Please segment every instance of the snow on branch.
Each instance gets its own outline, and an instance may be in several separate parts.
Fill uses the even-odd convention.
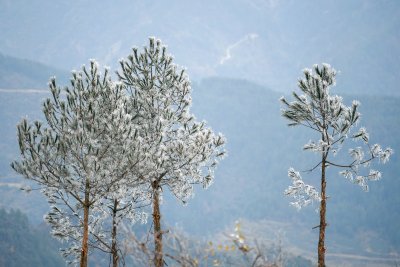
[[[292,167],[288,171],[288,175],[292,180],[292,185],[287,188],[284,193],[288,196],[292,197],[295,201],[289,203],[299,210],[303,207],[307,206],[314,201],[318,201],[317,202],[321,201],[319,194],[316,189],[312,186],[304,183],[301,176],[299,172],[295,171]]]

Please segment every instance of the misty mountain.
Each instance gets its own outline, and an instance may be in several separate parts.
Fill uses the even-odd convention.
[[[318,215],[315,211],[316,206],[307,208],[299,212],[289,206],[289,200],[282,193],[290,183],[286,170],[291,166],[302,171],[313,166],[317,159],[313,153],[302,151],[303,145],[314,136],[304,129],[287,127],[286,122],[280,115],[280,105],[278,100],[281,94],[266,87],[244,80],[214,77],[193,83],[193,113],[200,120],[207,120],[210,126],[216,131],[222,132],[227,138],[228,157],[224,160],[217,171],[214,184],[206,191],[196,187],[194,198],[184,207],[172,197],[167,195],[162,206],[166,225],[179,226],[189,233],[198,236],[206,236],[222,231],[238,219],[258,222],[266,226],[261,234],[274,236],[279,231],[285,232],[284,241],[287,246],[295,248],[303,254],[313,257],[317,238],[317,231],[310,228],[318,224]],[[382,181],[370,183],[370,192],[366,193],[359,187],[347,181],[335,171],[328,175],[328,213],[327,246],[331,255],[342,254],[360,255],[386,258],[400,250],[400,235],[398,231],[400,219],[398,208],[400,201],[400,179],[396,169],[399,165],[398,151],[400,151],[399,136],[399,97],[355,95],[343,95],[347,103],[356,98],[362,103],[360,110],[362,114],[361,124],[369,129],[372,143],[378,142],[384,146],[391,146],[396,152],[389,163],[378,167],[383,173]],[[0,121],[2,125],[0,129],[0,175],[1,189],[0,207],[22,209],[33,223],[41,223],[43,214],[47,209],[47,204],[38,191],[26,194],[18,190],[19,184],[23,182],[9,167],[11,161],[18,158],[18,146],[16,138],[16,125],[21,118],[27,116],[30,121],[43,118],[41,111],[41,102],[51,95],[42,91],[21,90],[0,92]],[[304,180],[314,185],[318,186],[318,173],[304,175]],[[343,87],[339,76],[337,90]]]
[[[40,226],[33,227],[29,224],[28,219],[22,212],[13,210],[9,211],[0,208],[0,266],[14,267],[27,266],[40,266],[44,267],[65,266],[64,260],[62,258],[54,247],[61,245],[50,237],[48,227]]]
[[[47,87],[47,82],[49,79],[49,77],[55,76],[59,79],[64,83],[69,76],[70,75],[66,72],[34,61],[22,59],[4,55],[0,53],[0,89],[19,89],[23,88],[36,89],[42,89]]]
[[[119,58],[127,56],[132,46],[141,46],[146,43],[148,36],[155,36],[162,39],[169,47],[178,64],[186,66],[192,79],[199,80],[211,76],[221,76],[251,80],[279,91],[287,93],[294,89],[296,79],[301,75],[299,70],[315,63],[327,62],[342,72],[340,93],[400,95],[398,81],[400,48],[398,44],[400,40],[400,2],[395,0],[377,1],[370,0],[340,1],[333,0],[323,1],[314,0],[306,1],[247,0],[195,1],[127,1],[109,2],[89,0],[75,2],[42,0],[29,5],[24,1],[0,0],[0,52],[37,61],[66,70],[77,69],[90,58],[96,58],[101,63],[115,68]]]

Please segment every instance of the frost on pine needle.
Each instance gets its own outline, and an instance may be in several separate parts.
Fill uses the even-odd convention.
[[[380,180],[381,178],[381,173],[379,171],[373,170],[371,169],[369,172],[368,177],[370,180],[375,181]]]
[[[319,202],[321,199],[316,189],[312,186],[305,184],[302,179],[300,173],[296,171],[291,167],[288,171],[288,175],[292,181],[292,186],[290,186],[284,191],[285,195],[292,197],[295,201],[291,202],[290,204],[299,210],[303,207],[307,206],[315,201]]]
[[[354,138],[357,140],[361,139],[366,143],[368,143],[369,139],[369,135],[364,127],[361,127],[358,131],[358,132],[353,135],[353,139]]]
[[[387,163],[385,162],[389,161],[390,156],[395,152],[390,148],[386,148],[385,150],[380,152],[379,154],[379,158],[382,163]]]
[[[352,158],[353,158],[356,163],[361,163],[364,158],[364,152],[361,147],[357,147],[353,149],[349,149],[349,153]]]

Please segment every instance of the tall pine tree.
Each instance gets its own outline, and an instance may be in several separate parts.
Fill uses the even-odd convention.
[[[113,226],[117,224],[115,215],[122,211],[133,220],[135,211],[132,207],[137,199],[143,197],[137,189],[126,188],[126,184],[139,186],[133,171],[140,161],[141,154],[137,151],[140,145],[137,139],[138,131],[133,123],[134,117],[128,108],[129,99],[121,82],[112,82],[107,69],[102,76],[96,62],[92,60],[89,68],[83,67],[81,72],[72,72],[71,86],[63,89],[58,88],[54,78],[49,83],[52,98],[47,98],[43,105],[43,110],[46,121],[45,125],[38,121],[29,125],[25,118],[18,126],[18,139],[22,159],[12,163],[12,167],[19,173],[39,184],[43,193],[51,205],[51,210],[45,218],[51,226],[53,235],[63,240],[68,240],[70,245],[64,252],[65,257],[71,256],[73,262],[80,262],[80,266],[86,267],[88,263],[88,256],[90,245],[97,247],[108,244],[104,239],[105,233],[103,223],[111,214]],[[108,246],[114,258],[118,258],[116,250],[116,228],[113,227],[112,240]]]
[[[190,112],[191,98],[191,88],[189,79],[185,72],[174,64],[172,56],[167,53],[166,47],[162,45],[161,41],[150,38],[148,46],[144,47],[142,53],[135,47],[126,60],[120,61],[121,69],[118,73],[119,78],[127,87],[131,95],[131,107],[137,115],[135,123],[140,126],[139,136],[146,159],[139,163],[137,176],[147,183],[152,195],[155,252],[154,263],[156,267],[163,266],[162,232],[161,221],[160,204],[163,188],[166,188],[184,203],[193,195],[193,184],[202,184],[205,189],[213,182],[214,171],[219,159],[223,157],[225,153],[223,147],[226,139],[220,134],[215,134],[211,129],[207,127],[205,122],[197,122]]]

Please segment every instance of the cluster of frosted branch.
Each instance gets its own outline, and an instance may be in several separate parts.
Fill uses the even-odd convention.
[[[301,176],[299,172],[295,171],[292,167],[288,171],[288,175],[292,181],[292,185],[288,187],[285,191],[285,195],[292,197],[295,201],[291,202],[290,204],[299,210],[303,207],[307,206],[314,201],[318,201],[317,202],[321,201],[319,194],[314,187],[304,183]]]
[[[290,121],[289,126],[294,126],[301,125],[311,129],[318,133],[321,138],[315,141],[311,140],[302,148],[308,150],[321,154],[321,160],[311,171],[323,163],[327,166],[332,166],[345,169],[339,173],[351,181],[361,186],[364,190],[368,190],[367,180],[375,181],[380,179],[382,175],[379,171],[372,169],[365,171],[370,166],[373,161],[377,161],[381,163],[386,163],[394,151],[390,148],[383,149],[377,144],[372,146],[369,144],[370,136],[366,129],[362,127],[351,133],[359,121],[360,115],[358,109],[360,105],[359,101],[354,100],[350,106],[344,105],[342,97],[335,95],[330,95],[330,88],[336,84],[336,71],[328,64],[323,64],[322,67],[314,64],[313,69],[304,69],[304,78],[298,80],[298,87],[303,92],[302,96],[293,91],[294,101],[289,102],[283,97],[280,99],[286,109],[282,109],[282,116]],[[334,157],[341,149],[345,140],[350,139],[363,141],[363,147],[359,146],[355,148],[349,149],[349,154],[352,159],[349,163],[338,163],[330,158],[332,153]],[[289,189],[289,193],[297,193],[303,187],[295,185]],[[298,185],[302,185],[301,177],[294,180]],[[300,199],[294,203],[305,203],[308,199]]]
[[[216,134],[202,122],[196,122],[194,116],[190,113],[191,97],[190,98],[191,88],[189,79],[185,72],[172,63],[173,58],[166,51],[166,47],[162,45],[161,41],[151,38],[149,46],[141,52],[135,47],[126,60],[120,60],[121,70],[118,75],[121,81],[126,85],[132,96],[131,108],[138,114],[136,121],[144,129],[138,133],[146,160],[139,162],[138,169],[143,180],[150,184],[156,184],[160,187],[167,186],[174,195],[185,203],[193,194],[193,184],[201,184],[206,188],[213,182],[214,169],[225,154],[223,147],[226,139],[220,134]]]
[[[75,261],[79,256],[84,222],[83,217],[84,211],[89,214],[89,244],[93,247],[109,253],[111,249],[111,243],[122,236],[110,230],[111,226],[118,226],[125,219],[131,223],[147,221],[147,214],[141,209],[150,204],[153,190],[160,190],[163,186],[168,187],[175,196],[184,202],[193,195],[193,184],[202,184],[205,189],[212,183],[215,169],[219,161],[225,154],[224,146],[225,138],[220,134],[216,134],[203,122],[197,122],[190,112],[191,98],[190,82],[185,72],[172,63],[172,56],[166,53],[166,47],[152,37],[149,44],[142,53],[135,48],[127,60],[121,60],[121,71],[117,73],[120,81],[112,81],[107,68],[101,73],[96,61],[91,60],[90,67],[72,73],[71,86],[64,89],[57,87],[54,77],[50,80],[49,85],[52,96],[44,102],[43,109],[47,125],[37,121],[30,125],[25,119],[18,126],[18,137],[22,160],[13,162],[12,167],[19,173],[39,184],[53,208],[45,218],[51,226],[54,235],[69,242],[70,246],[63,253],[68,257],[75,255]]]
[[[53,209],[46,215],[46,220],[51,226],[54,235],[69,242],[69,246],[62,254],[77,261],[80,255],[80,243],[82,239],[83,211],[85,205],[89,210],[89,224],[90,246],[103,249],[110,244],[108,230],[114,200],[118,201],[116,218],[123,218],[132,221],[145,221],[145,215],[138,211],[138,202],[145,202],[145,194],[139,194],[140,183],[134,171],[142,156],[139,152],[138,125],[134,123],[134,114],[129,109],[130,96],[121,82],[112,82],[107,69],[101,75],[96,62],[92,60],[89,68],[83,67],[81,72],[72,72],[71,87],[65,89],[63,94],[53,78],[48,85],[53,96],[44,102],[44,113],[48,127],[37,121],[30,125],[24,119],[18,126],[18,138],[22,157],[21,161],[12,163],[12,167],[27,178],[36,181],[42,188],[42,192],[47,198]]]
[[[376,181],[381,180],[382,176],[381,172],[376,170],[372,169],[367,170],[363,176],[362,173],[362,169],[366,169],[370,167],[372,161],[377,160],[381,163],[385,164],[393,153],[393,150],[390,148],[382,149],[379,144],[375,144],[371,146],[368,145],[368,139],[361,137],[368,146],[368,150],[366,153],[361,147],[357,147],[353,149],[349,149],[349,155],[353,158],[353,162],[347,166],[343,165],[338,166],[346,169],[338,173],[343,176],[350,181],[362,187],[364,191],[368,191],[369,189],[367,181]],[[368,158],[364,157],[367,153]],[[366,133],[364,129],[363,132]]]

